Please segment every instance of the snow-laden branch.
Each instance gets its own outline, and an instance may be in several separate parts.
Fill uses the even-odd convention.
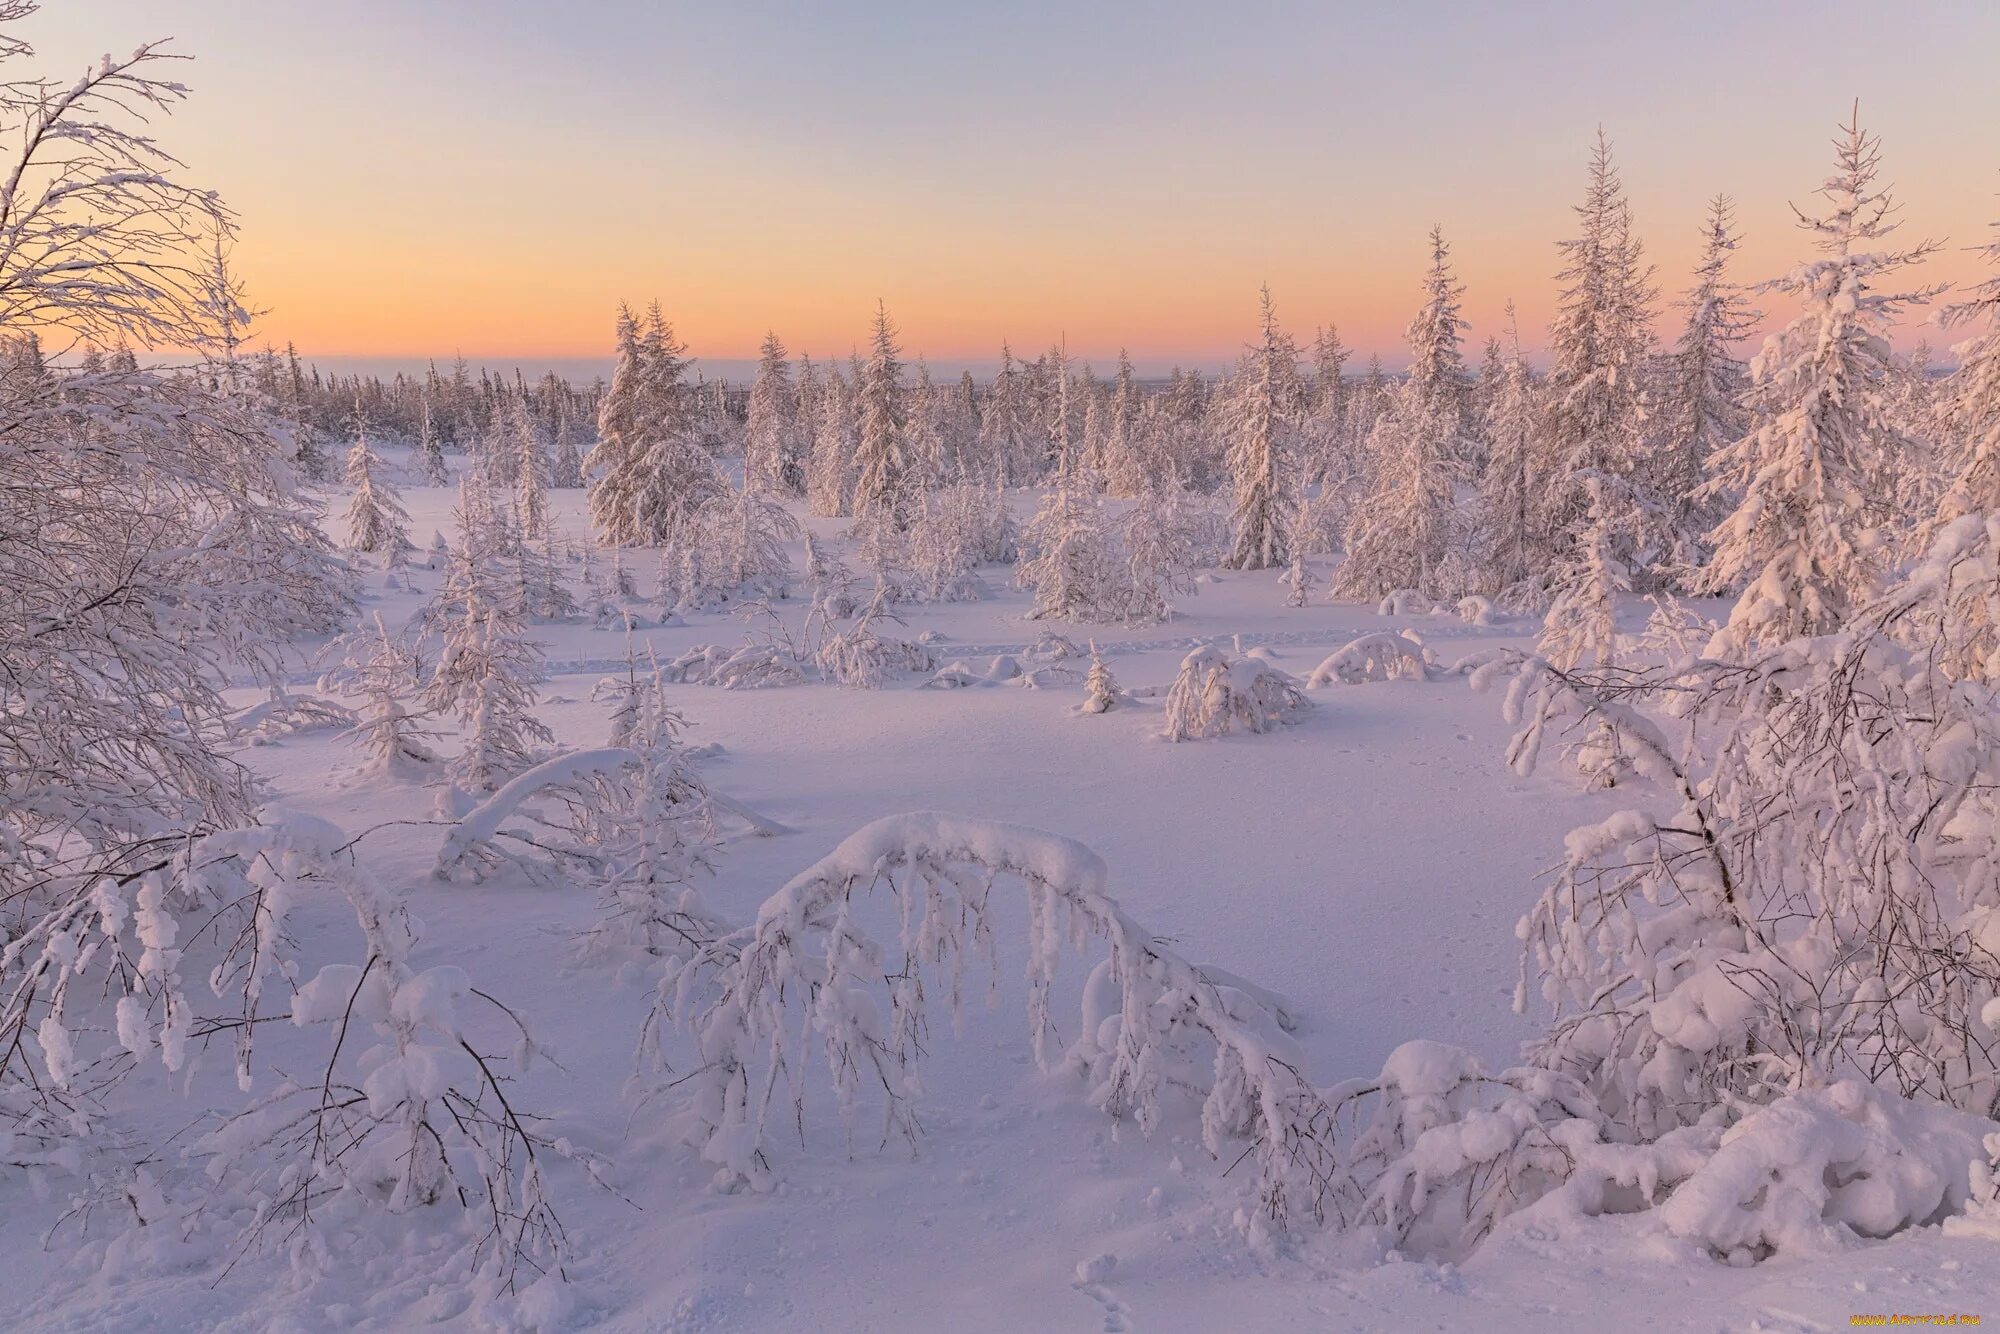
[[[882,1139],[917,1140],[916,1076],[932,983],[943,983],[954,1017],[962,1008],[971,964],[995,965],[994,886],[1016,885],[1028,911],[1028,1021],[1037,1061],[1045,1070],[1057,1066],[1050,998],[1063,945],[1102,941],[1107,955],[1087,989],[1084,1030],[1065,1063],[1087,1076],[1091,1102],[1152,1132],[1187,1048],[1206,1047],[1210,1070],[1199,1097],[1204,1141],[1218,1155],[1237,1144],[1256,1159],[1263,1207],[1273,1220],[1325,1215],[1335,1172],[1331,1110],[1301,1073],[1295,1047],[1264,1002],[1191,964],[1130,918],[1109,894],[1106,864],[1081,843],[1033,829],[931,812],[886,817],[864,827],[766,901],[755,922],[670,965],[642,1040],[642,1054],[655,1070],[666,1070],[668,1029],[676,1024],[693,1035],[700,1065],[661,1083],[683,1098],[684,1127],[726,1181],[771,1182],[767,1148],[781,1078],[794,1079],[792,1119],[803,1118],[801,1035],[815,1033],[851,1136],[867,1089],[880,1093]],[[866,892],[880,888],[892,898],[900,931],[892,944],[874,940],[859,920]]]

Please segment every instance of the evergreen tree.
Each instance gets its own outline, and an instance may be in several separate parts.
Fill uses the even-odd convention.
[[[431,397],[427,392],[422,401],[418,455],[425,483],[432,486],[444,486],[449,480],[449,471],[443,455],[442,441],[433,417]]]
[[[515,522],[520,536],[527,540],[539,540],[547,537],[549,524],[547,490],[549,483],[548,463],[525,397],[517,396],[510,401],[507,411],[507,422],[516,461]]]
[[[1558,244],[1564,262],[1557,279],[1564,285],[1552,330],[1541,451],[1545,460],[1540,545],[1550,559],[1560,559],[1582,529],[1590,500],[1587,482],[1592,475],[1622,479],[1615,498],[1633,508],[1615,521],[1622,548],[1634,554],[1657,509],[1641,480],[1645,448],[1644,374],[1650,353],[1651,268],[1643,264],[1643,249],[1632,233],[1630,212],[1605,134],[1600,130],[1592,153],[1584,202],[1576,207],[1579,235]]]
[[[980,423],[980,443],[987,467],[1007,485],[1017,485],[1030,478],[1029,420],[1028,397],[1020,372],[1007,344],[1003,343],[1001,367],[990,389]]]
[[[2000,514],[2000,276],[1995,276],[1974,287],[1971,299],[1947,306],[1942,317],[1947,326],[1971,326],[1973,334],[1953,348],[1959,368],[1946,383],[1946,415],[1960,442],[1960,459],[1955,478],[1939,508],[1939,520],[1948,523],[1966,514]],[[1980,248],[1990,261],[2000,265],[2000,239]],[[2000,236],[2000,223],[1995,223],[1996,236]]]
[[[725,491],[716,463],[699,438],[699,406],[686,379],[689,361],[655,303],[642,329],[624,306],[618,320],[618,353],[612,383],[600,407],[600,438],[592,459],[596,474],[588,492],[593,523],[603,540],[612,545],[669,545],[693,540],[703,511]]]
[[[1488,460],[1481,474],[1480,502],[1485,563],[1490,582],[1514,605],[1535,605],[1542,601],[1540,590],[1528,582],[1534,565],[1536,487],[1546,479],[1537,471],[1535,385],[1522,350],[1514,303],[1507,302],[1508,337],[1502,348],[1499,378],[1487,405],[1482,433],[1488,444]]]
[[[817,422],[808,483],[808,500],[812,514],[824,517],[844,516],[851,512],[851,483],[854,448],[852,395],[837,369],[830,369],[823,387],[817,395]]]
[[[1664,369],[1657,415],[1661,434],[1651,453],[1653,491],[1666,502],[1664,525],[1670,555],[1679,567],[1690,570],[1707,562],[1706,535],[1727,511],[1727,497],[1702,490],[1710,457],[1746,432],[1746,420],[1741,400],[1748,381],[1746,365],[1733,351],[1760,316],[1748,306],[1741,287],[1727,279],[1727,262],[1737,243],[1728,196],[1716,196],[1703,229],[1704,246],[1693,285],[1679,306],[1687,313],[1684,330]]]
[[[576,411],[567,392],[556,400],[553,412],[554,456],[549,483],[558,489],[581,489],[585,484],[583,458]]]
[[[878,302],[871,343],[871,354],[859,383],[859,432],[855,463],[857,475],[853,506],[857,515],[901,530],[909,521],[911,465],[909,456],[908,417],[901,380],[902,366],[893,328],[883,304]]]
[[[1378,418],[1369,438],[1369,483],[1366,496],[1354,509],[1347,533],[1348,556],[1340,568],[1337,589],[1345,595],[1372,598],[1400,589],[1414,589],[1431,596],[1463,592],[1470,571],[1460,570],[1451,589],[1445,559],[1461,546],[1468,530],[1458,509],[1457,487],[1465,472],[1468,454],[1469,391],[1460,343],[1465,322],[1458,312],[1463,289],[1454,278],[1440,229],[1430,234],[1432,262],[1425,279],[1425,301],[1407,330],[1412,352],[1411,374],[1393,393],[1388,411]]]
[[[396,555],[413,548],[408,536],[408,516],[394,487],[381,474],[385,465],[370,443],[365,420],[356,415],[355,437],[346,459],[345,481],[354,489],[347,512],[348,546],[353,551]]]
[[[759,488],[776,495],[797,495],[803,492],[792,487],[803,478],[797,465],[798,405],[785,348],[774,332],[769,332],[762,346],[761,357],[748,399],[744,463],[746,479],[753,479]]]
[[[1705,581],[1716,590],[1743,590],[1730,618],[1709,649],[1711,656],[1727,657],[1841,625],[1852,608],[1879,591],[1886,564],[1881,526],[1889,516],[1869,486],[1908,446],[1888,412],[1886,387],[1892,368],[1885,334],[1901,312],[1936,295],[1937,289],[1882,291],[1884,278],[1923,259],[1937,248],[1928,241],[1903,251],[1861,249],[1895,231],[1893,200],[1874,184],[1879,166],[1879,141],[1859,128],[1858,110],[1836,141],[1837,171],[1820,190],[1830,207],[1823,216],[1800,216],[1821,254],[1768,285],[1802,303],[1793,322],[1769,338],[1752,363],[1748,433],[1714,454],[1708,493],[1741,498],[1710,536],[1716,547]]]
[[[1268,285],[1260,292],[1262,338],[1250,355],[1234,405],[1230,457],[1235,493],[1231,549],[1224,566],[1244,570],[1272,568],[1286,563],[1289,553],[1285,523],[1289,479],[1286,451],[1296,424],[1299,393],[1296,346],[1278,327]]]
[[[1343,343],[1335,326],[1329,325],[1317,332],[1313,352],[1313,374],[1306,431],[1308,446],[1304,481],[1338,489],[1351,484],[1357,471],[1348,433],[1350,393],[1344,371],[1351,352]]]

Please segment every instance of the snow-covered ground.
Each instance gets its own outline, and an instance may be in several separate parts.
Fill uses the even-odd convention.
[[[523,1015],[561,1062],[525,1071],[509,1095],[613,1163],[606,1187],[555,1171],[556,1196],[577,1255],[567,1299],[543,1310],[548,1327],[694,1331],[757,1330],[1834,1329],[1858,1314],[2000,1314],[2000,1254],[1993,1241],[1917,1229],[1890,1241],[1732,1270],[1637,1218],[1543,1219],[1504,1230],[1459,1267],[1402,1259],[1369,1238],[1307,1231],[1278,1246],[1253,1244],[1236,1221],[1255,1185],[1249,1168],[1211,1159],[1190,1114],[1145,1139],[1087,1106],[1075,1075],[1037,1073],[1023,1012],[1026,913],[1002,914],[997,1005],[970,1009],[961,1035],[940,1015],[930,1036],[919,1152],[879,1144],[865,1120],[850,1149],[832,1105],[812,1104],[804,1134],[778,1142],[776,1191],[721,1193],[704,1165],[623,1094],[653,975],[565,964],[563,940],[593,920],[592,893],[436,880],[429,874],[444,833],[422,788],[342,785],[347,749],[322,732],[249,751],[276,798],[368,835],[364,858],[423,922],[418,966],[452,962]],[[861,824],[899,811],[936,810],[1034,826],[1081,840],[1102,855],[1123,908],[1181,952],[1277,991],[1297,1016],[1308,1076],[1320,1085],[1374,1072],[1401,1042],[1436,1037],[1507,1065],[1537,1021],[1511,1011],[1518,961],[1514,927],[1569,829],[1623,804],[1550,768],[1532,779],[1508,771],[1499,701],[1452,679],[1321,687],[1298,726],[1177,746],[1161,739],[1157,698],[1100,715],[1077,715],[1082,685],[926,690],[912,677],[875,692],[806,684],[750,692],[674,686],[706,783],[792,831],[770,838],[732,832],[706,899],[736,921]],[[479,1319],[462,1285],[437,1279],[437,1253],[356,1231],[324,1277],[299,1288],[279,1252],[232,1259],[207,1239],[121,1256],[97,1240],[43,1245],[62,1202],[15,1200],[0,1220],[1,1326],[25,1329],[390,1329]],[[1163,627],[1052,627],[1080,643],[1093,636],[1124,688],[1164,687],[1187,650],[1206,641],[1262,647],[1297,677],[1360,633],[1413,627],[1446,663],[1470,650],[1532,639],[1533,624],[1470,625],[1450,616],[1393,617],[1324,600],[1293,610],[1275,573],[1210,576]],[[591,687],[626,655],[623,633],[576,624],[535,626],[551,662],[539,712],[565,746],[600,745],[608,720]],[[1025,652],[1045,630],[995,570],[990,601],[902,607],[903,635],[935,634],[943,661]],[[132,1076],[163,1133],[235,1101],[234,1088],[176,1090],[150,1065]],[[364,610],[397,625],[437,588],[439,571],[368,574]],[[695,644],[741,640],[745,625],[721,611],[637,634],[663,661]],[[307,910],[303,952],[316,963],[350,958],[351,916]],[[449,491],[406,490],[419,542],[448,524]],[[1087,958],[1064,973],[1054,1014],[1070,1039]],[[581,493],[556,493],[557,521],[582,532]]]

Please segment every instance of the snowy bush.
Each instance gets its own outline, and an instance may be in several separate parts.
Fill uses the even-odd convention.
[[[1415,589],[1401,588],[1390,591],[1381,598],[1377,607],[1377,615],[1392,617],[1428,615],[1436,611],[1436,602],[1428,595]]]
[[[1357,638],[1323,660],[1308,677],[1307,688],[1320,688],[1335,681],[1351,684],[1400,679],[1428,680],[1439,671],[1434,654],[1418,640],[1406,633],[1374,632]]]
[[[1702,1162],[1714,1136],[1644,1146],[1606,1144],[1603,1116],[1585,1090],[1561,1072],[1525,1066],[1490,1075],[1470,1052],[1438,1042],[1417,1039],[1395,1049],[1376,1078],[1350,1080],[1323,1093],[1336,1115],[1343,1171],[1332,1190],[1338,1217],[1347,1227],[1385,1227],[1400,1248],[1435,1258],[1461,1259],[1504,1218],[1560,1190],[1567,1205],[1588,1213],[1647,1207]]]
[[[1730,1263],[1747,1263],[1771,1256],[1840,1248],[1855,1237],[1884,1238],[1908,1227],[1935,1224],[1968,1203],[1972,1167],[1983,1159],[1983,1139],[1993,1122],[1934,1104],[1900,1099],[1860,1080],[1841,1080],[1824,1089],[1799,1092],[1757,1109],[1727,1130],[1713,1156],[1687,1178],[1659,1208],[1659,1218],[1672,1234],[1701,1244]]]
[[[1628,810],[1570,834],[1564,867],[1519,928],[1556,1020],[1537,1060],[1576,1072],[1619,1124],[1651,1137],[1736,1098],[1756,1102],[1850,1078],[1992,1114],[1996,1106],[1995,1035],[1983,1010],[2000,985],[2000,886],[1989,795],[2000,767],[1993,698],[1987,687],[1945,679],[1932,656],[1897,645],[1888,632],[1909,620],[1907,602],[1891,597],[1835,637],[1792,641],[1744,665],[1696,661],[1650,674],[1568,675],[1535,658],[1516,664],[1508,711],[1524,724],[1509,759],[1530,770],[1552,724],[1584,738],[1611,737],[1636,775],[1664,793],[1664,811]],[[1684,718],[1693,742],[1674,742],[1634,706],[1659,696]]]
[[[1016,573],[1016,583],[1035,592],[1031,617],[1086,622],[1113,621],[1125,616],[1129,603],[1130,581],[1108,528],[1101,500],[1065,485],[1051,492],[1022,535],[1025,556]]]
[[[208,1196],[190,1217],[226,1218],[248,1207],[241,1231],[243,1245],[282,1244],[307,1276],[331,1262],[328,1228],[372,1209],[402,1215],[427,1207],[455,1205],[468,1239],[465,1266],[507,1292],[550,1274],[560,1277],[568,1256],[567,1239],[546,1191],[545,1167],[568,1157],[595,1171],[594,1160],[553,1136],[507,1098],[501,1057],[476,1047],[460,1016],[467,1005],[489,1006],[517,1033],[512,1061],[525,1068],[541,1051],[515,1013],[474,986],[461,968],[447,964],[419,970],[408,963],[417,938],[407,912],[363,871],[340,856],[352,841],[331,825],[292,814],[262,828],[212,837],[201,850],[205,865],[226,858],[242,862],[260,893],[255,948],[229,971],[248,1021],[272,971],[296,978],[296,963],[280,957],[284,904],[321,885],[340,890],[359,919],[366,953],[361,964],[327,964],[295,988],[289,1007],[293,1024],[329,1026],[329,1053],[317,1079],[283,1081],[194,1141],[187,1152],[210,1179]],[[249,1091],[250,1024],[239,1035],[239,1084]],[[143,1026],[122,1038],[130,1048],[144,1033]],[[376,1035],[372,1046],[355,1041],[366,1028]],[[177,1064],[173,1045],[164,1045],[169,1069]]]
[[[887,597],[879,587],[874,598],[850,624],[836,632],[830,630],[814,650],[814,662],[826,679],[847,688],[878,689],[893,677],[907,673],[931,671],[938,665],[930,648],[913,641],[878,635],[873,627],[878,619],[896,619],[886,609]]]
[[[1214,646],[1203,646],[1187,654],[1167,695],[1164,737],[1174,741],[1218,737],[1237,730],[1260,733],[1294,721],[1312,705],[1293,678],[1255,656],[1232,658]]]
[[[699,645],[678,656],[662,668],[668,679],[677,682],[717,686],[726,689],[756,689],[797,684],[806,679],[807,668],[781,645],[751,642],[738,645]]]

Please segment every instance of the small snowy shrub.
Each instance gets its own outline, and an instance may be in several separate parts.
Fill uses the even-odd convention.
[[[1933,1224],[1965,1207],[1970,1197],[1971,1169],[1984,1161],[1983,1138],[1993,1123],[1932,1103],[1906,1101],[1859,1080],[1843,1080],[1823,1089],[1795,1093],[1752,1112],[1722,1135],[1720,1146],[1659,1208],[1659,1217],[1672,1234],[1699,1243],[1733,1264],[1842,1247],[1856,1236],[1881,1239],[1909,1227]]]
[[[1175,741],[1216,737],[1238,730],[1261,733],[1294,721],[1312,705],[1293,678],[1259,658],[1248,656],[1233,659],[1215,646],[1203,646],[1186,655],[1166,698],[1165,738]]]
[[[1091,646],[1091,665],[1085,680],[1085,698],[1077,711],[1087,714],[1101,714],[1120,706],[1124,701],[1124,695],[1108,666],[1103,660],[1094,642]]]
[[[829,632],[814,652],[814,663],[828,680],[848,688],[878,689],[893,677],[907,673],[933,671],[938,664],[930,648],[912,641],[878,635],[873,626],[878,619],[896,619],[886,611],[887,595],[879,586],[874,599],[848,626],[837,632]]]
[[[1410,633],[1375,632],[1360,636],[1323,660],[1308,677],[1307,688],[1319,688],[1336,681],[1353,684],[1400,679],[1427,680],[1439,671],[1434,654]]]

